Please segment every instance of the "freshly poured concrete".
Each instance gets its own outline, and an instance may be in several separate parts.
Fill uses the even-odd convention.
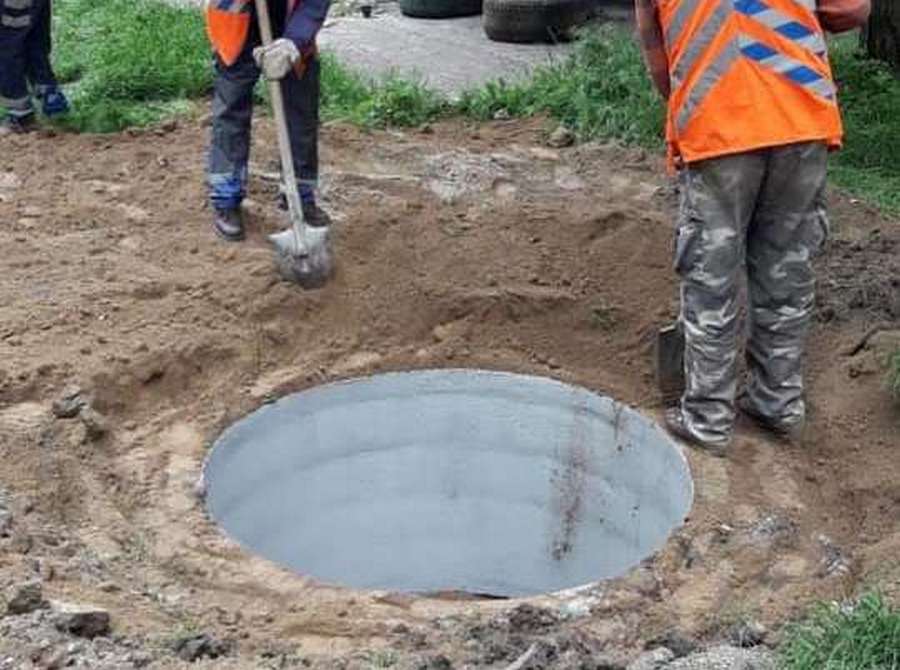
[[[283,398],[258,410],[226,431],[217,442],[206,465],[209,510],[224,530],[249,549],[308,576],[353,587],[424,592],[454,590],[502,596],[521,596],[559,590],[623,574],[659,548],[690,511],[693,490],[689,469],[679,449],[650,420],[610,399],[548,379],[493,372],[454,370],[395,373],[323,386]]]

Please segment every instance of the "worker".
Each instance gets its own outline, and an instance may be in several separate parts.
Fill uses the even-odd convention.
[[[319,98],[320,76],[316,45],[316,36],[327,15],[330,0],[267,0],[274,35],[279,36],[269,47],[261,47],[261,38],[253,0],[207,0],[207,28],[215,53],[215,77],[212,110],[212,132],[208,171],[208,182],[211,204],[214,211],[214,230],[226,241],[240,241],[246,237],[240,205],[246,193],[254,87],[262,71],[268,80],[280,80],[285,99],[287,123],[303,213],[307,224],[316,227],[329,225],[330,217],[317,205]]]
[[[681,280],[680,322],[684,333],[685,388],[679,406],[666,413],[667,428],[680,439],[720,456],[728,454],[737,408],[766,429],[795,442],[802,437],[806,418],[802,363],[814,299],[813,257],[822,249],[829,232],[824,195],[828,151],[840,147],[843,132],[835,85],[829,65],[824,31],[842,32],[864,25],[870,11],[868,0],[787,0],[635,0],[642,49],[653,82],[667,102],[666,134],[671,167],[679,173],[681,201],[674,248],[674,268]],[[749,295],[746,389],[737,397],[738,291],[745,276]]]
[[[44,115],[51,118],[69,111],[69,104],[58,84],[51,65],[51,0],[0,0],[0,107],[6,108],[6,116],[0,124],[0,135],[26,132],[34,129],[36,125],[32,94],[41,102]]]

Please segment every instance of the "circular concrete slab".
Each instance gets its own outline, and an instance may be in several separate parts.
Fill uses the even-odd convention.
[[[691,509],[693,490],[689,468],[680,450],[652,421],[608,398],[549,379],[487,371],[447,370],[388,374],[313,388],[263,407],[228,429],[216,443],[205,468],[209,512],[225,531],[251,551],[319,580],[360,588],[426,592],[453,590],[500,596],[523,596],[555,591],[620,575],[660,548]]]

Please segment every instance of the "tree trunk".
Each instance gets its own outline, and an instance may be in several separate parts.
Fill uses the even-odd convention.
[[[872,0],[872,11],[870,21],[865,31],[864,40],[870,56],[889,62],[896,68],[900,70],[900,0]]]

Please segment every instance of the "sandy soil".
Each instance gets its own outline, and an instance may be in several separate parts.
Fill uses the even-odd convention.
[[[247,243],[235,246],[218,241],[210,230],[202,183],[206,129],[198,122],[119,136],[36,136],[3,140],[0,154],[0,485],[12,522],[0,535],[0,588],[40,577],[47,598],[97,604],[111,611],[115,639],[153,651],[143,665],[181,667],[168,642],[180,633],[202,631],[235,645],[210,667],[337,667],[368,667],[387,654],[424,660],[420,667],[506,667],[538,636],[553,632],[560,657],[587,649],[635,650],[673,630],[692,639],[714,639],[735,622],[753,618],[773,631],[817,598],[839,598],[877,580],[889,593],[900,593],[900,410],[888,399],[878,358],[900,326],[900,224],[834,193],[834,241],[821,263],[820,311],[809,348],[811,427],[803,447],[785,447],[743,424],[731,460],[690,455],[698,492],[694,514],[665,550],[626,578],[579,593],[580,615],[560,619],[573,594],[533,599],[518,619],[508,613],[517,603],[418,598],[396,594],[352,592],[288,574],[226,542],[206,517],[193,489],[206,449],[222,428],[275,394],[329,380],[390,369],[473,366],[548,375],[614,396],[653,415],[661,410],[652,375],[654,329],[674,315],[678,298],[670,266],[674,194],[657,158],[603,143],[549,150],[543,122],[451,123],[420,131],[367,133],[338,125],[324,129],[325,201],[338,219],[339,275],[325,290],[307,293],[277,279],[264,235],[278,228],[272,127],[264,118],[257,127]],[[43,651],[9,629],[0,638],[0,658],[14,659],[6,667],[38,667]],[[94,411],[70,420],[55,418],[51,406],[73,385],[89,397]]]

